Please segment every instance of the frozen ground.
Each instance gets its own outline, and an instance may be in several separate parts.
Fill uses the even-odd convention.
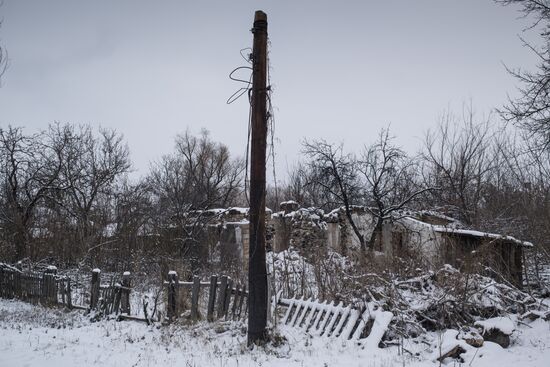
[[[108,320],[92,323],[80,312],[67,312],[34,306],[16,301],[0,300],[0,366],[40,366],[44,367],[83,366],[185,366],[355,366],[378,367],[403,366],[420,367],[441,365],[435,359],[444,341],[443,337],[436,333],[430,334],[421,340],[409,340],[404,342],[404,347],[409,351],[400,356],[398,347],[370,350],[363,349],[357,345],[332,339],[312,338],[301,331],[290,328],[283,328],[279,331],[287,340],[282,346],[250,351],[245,347],[245,334],[241,324],[218,323],[213,325],[201,324],[192,327],[180,325],[161,327],[131,321],[119,322]],[[550,322],[537,320],[525,325],[519,324],[512,335],[512,346],[505,350],[496,344],[487,342],[479,349],[471,348],[464,355],[464,364],[446,359],[447,366],[500,367],[550,367]]]

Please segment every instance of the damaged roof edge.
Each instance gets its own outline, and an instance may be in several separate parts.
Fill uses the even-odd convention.
[[[511,236],[497,234],[464,229],[449,228],[441,226],[433,226],[434,232],[454,234],[465,236],[494,239],[512,242],[518,245],[525,247],[533,247],[534,245],[530,242],[526,241],[522,241]]]
[[[479,231],[473,230],[450,227],[439,225],[435,225],[424,222],[409,216],[402,218],[411,222],[430,228],[435,232],[441,233],[445,233],[462,236],[466,236],[482,238],[487,238],[508,241],[512,242],[520,246],[527,247],[534,247],[533,243],[526,241],[522,241],[514,237],[510,236]]]

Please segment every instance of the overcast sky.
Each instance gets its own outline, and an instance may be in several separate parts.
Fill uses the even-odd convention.
[[[412,152],[416,151],[424,132],[435,124],[439,115],[448,107],[459,112],[463,103],[471,100],[480,118],[504,103],[508,94],[513,95],[517,82],[507,74],[503,65],[533,69],[537,59],[521,45],[518,36],[528,24],[513,7],[501,7],[488,0],[344,1],[254,1],[22,0],[5,0],[0,12],[3,22],[0,32],[0,42],[9,51],[10,65],[0,87],[0,126],[23,126],[29,131],[44,128],[53,121],[83,123],[114,128],[123,133],[130,147],[137,175],[145,174],[151,161],[172,150],[174,136],[188,129],[197,134],[202,127],[210,130],[213,138],[227,144],[235,155],[243,155],[246,147],[248,107],[246,97],[228,106],[225,101],[238,87],[227,75],[234,68],[245,64],[238,51],[252,44],[251,28],[255,9],[267,12],[269,22],[271,77],[276,117],[276,137],[277,169],[284,177],[286,168],[296,161],[304,137],[340,142],[355,150],[372,141],[379,130],[389,124],[399,143]],[[536,32],[525,36],[536,41]]]

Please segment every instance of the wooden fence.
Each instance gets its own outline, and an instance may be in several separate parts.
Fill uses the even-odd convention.
[[[96,268],[92,270],[90,298],[90,304],[89,309],[99,311],[103,315],[117,314],[130,315],[130,304],[131,282],[130,272],[124,272],[122,276],[122,280],[120,283],[113,277],[108,284],[101,284],[101,270]]]
[[[73,304],[71,296],[71,278],[57,274],[57,269],[51,265],[43,272],[26,272],[8,265],[0,264],[0,298],[14,298],[33,303],[38,303],[48,306],[64,306],[70,308],[80,308],[90,311],[95,310],[97,315],[120,314],[121,318],[149,321],[130,316],[131,274],[125,271],[119,283],[113,276],[108,284],[101,284],[101,270],[93,269],[91,278],[89,304],[87,307]],[[268,284],[268,298],[276,305],[287,308],[280,322],[285,325],[301,328],[313,335],[356,341],[370,348],[377,347],[393,317],[392,313],[383,310],[371,302],[362,309],[357,309],[350,305],[344,306],[342,302],[337,304],[310,299],[287,298],[271,297],[271,284]],[[167,298],[166,311],[168,320],[172,321],[180,316],[188,305],[190,320],[241,320],[246,318],[248,311],[248,292],[245,285],[241,285],[226,276],[211,276],[209,281],[202,281],[196,275],[191,282],[179,281],[177,273],[171,270],[164,284]],[[268,318],[273,316],[274,307],[268,301]]]
[[[44,272],[30,271],[25,271],[6,264],[0,264],[0,298],[13,298],[35,304],[39,303],[46,306],[62,306],[87,310],[97,310],[101,315],[120,314],[130,315],[130,303],[131,281],[129,272],[125,272],[122,276],[122,283],[116,282],[113,277],[108,285],[101,285],[101,273],[99,269],[93,269],[91,279],[89,303],[82,305],[73,305],[71,282],[70,277],[58,275],[56,266],[48,266]]]
[[[190,313],[189,316],[192,320],[197,320],[206,318],[207,321],[213,321],[218,319],[233,320],[240,320],[245,318],[248,312],[248,298],[249,294],[245,286],[235,282],[230,277],[212,275],[209,281],[201,281],[199,277],[195,276],[192,282],[187,282],[179,281],[176,271],[170,271],[168,275],[169,280],[164,282],[167,292],[167,316],[170,321],[176,318],[183,312],[186,304],[188,304]],[[207,295],[207,301],[201,303],[200,300],[206,298]],[[183,296],[179,293],[186,292]]]
[[[72,307],[71,292],[71,281],[68,277],[57,275],[57,268],[50,266],[42,273],[38,272],[24,272],[17,268],[4,264],[0,264],[0,297],[5,298],[15,298],[35,304],[39,303],[47,306],[62,305],[68,307]]]
[[[280,323],[301,328],[313,335],[329,337],[360,342],[367,348],[377,347],[393,317],[393,313],[380,309],[373,303],[367,304],[364,310],[359,310],[349,305],[345,307],[342,302],[338,303],[321,302],[311,299],[286,299],[282,298],[278,300],[278,304],[288,308]]]

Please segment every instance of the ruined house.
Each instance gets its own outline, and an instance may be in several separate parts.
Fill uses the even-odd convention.
[[[400,212],[384,222],[381,233],[376,238],[374,251],[380,261],[391,261],[396,258],[405,259],[412,266],[422,266],[435,269],[445,264],[449,264],[457,268],[486,274],[521,286],[523,282],[523,252],[525,248],[532,247],[531,243],[509,236],[466,229],[457,220],[435,212],[421,211],[419,212]],[[275,244],[274,251],[282,251],[289,247],[302,248],[306,246],[315,247],[323,243],[329,248],[343,255],[350,256],[357,255],[360,249],[360,242],[350,226],[342,207],[326,214],[315,208],[299,208],[295,205],[294,211],[285,210],[275,214],[274,223],[284,223],[275,225]],[[373,232],[376,221],[373,215],[363,207],[352,207],[352,218],[363,236],[368,239]]]
[[[456,220],[434,212],[402,212],[385,221],[381,232],[375,242],[375,252],[377,261],[391,261],[397,258],[402,259],[412,266],[422,266],[435,269],[445,264],[449,264],[456,268],[487,274],[521,286],[523,281],[523,250],[533,244],[508,236],[466,229]],[[351,227],[342,208],[326,213],[317,208],[300,208],[296,202],[289,201],[281,203],[280,211],[273,213],[268,209],[266,213],[266,246],[268,251],[280,252],[292,247],[307,254],[313,254],[330,249],[346,256],[357,256],[360,249],[360,242]],[[210,226],[211,230],[218,242],[221,262],[238,263],[246,270],[247,266],[249,244],[248,231],[248,208],[231,208],[217,212],[218,222]],[[375,226],[375,219],[369,211],[362,207],[352,207],[352,217],[356,225],[365,238],[369,238]]]
[[[405,259],[411,263],[434,269],[444,264],[449,264],[457,268],[486,274],[497,278],[501,278],[521,287],[523,280],[523,252],[525,248],[532,247],[531,243],[509,236],[466,229],[458,221],[435,212],[423,211],[419,212],[403,212],[395,214],[392,218],[384,222],[382,231],[376,239],[374,250],[383,258],[389,260],[398,257]],[[359,241],[343,214],[343,209],[338,209],[327,216],[329,232],[327,245],[336,251],[346,255],[359,249]],[[374,229],[375,219],[369,211],[354,208],[352,217],[362,234],[368,238]]]

